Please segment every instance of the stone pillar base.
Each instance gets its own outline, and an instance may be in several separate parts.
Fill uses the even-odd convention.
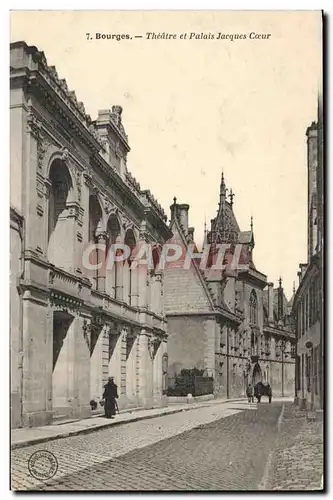
[[[154,407],[164,407],[168,406],[168,397],[165,395],[155,395],[154,398]]]
[[[84,419],[84,418],[88,418],[92,416],[92,411],[90,405],[83,405],[85,406],[81,406],[74,408],[73,409],[72,414],[73,418]]]
[[[307,402],[305,398],[300,398],[299,401],[299,407],[301,410],[305,410],[307,406]]]
[[[299,399],[297,395],[296,397],[295,395],[293,404],[295,405],[299,405]]]
[[[118,399],[117,401],[119,409],[119,410],[126,409],[130,409],[137,408],[140,406],[137,400],[137,398],[129,399],[125,394],[121,394]]]
[[[150,398],[139,398],[140,403],[139,406],[141,406],[145,409],[152,409],[154,406],[154,401],[152,397]]]
[[[40,411],[36,412],[31,412],[23,414],[22,423],[24,428],[25,427],[36,427],[53,424],[52,423],[53,417],[53,412],[51,411]]]
[[[165,407],[168,406],[168,397],[166,395],[162,395],[161,398],[160,402],[161,400],[161,407]]]

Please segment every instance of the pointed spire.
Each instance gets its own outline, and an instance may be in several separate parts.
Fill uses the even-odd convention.
[[[205,213],[204,226],[204,239],[203,243],[204,245],[207,244],[207,226],[206,219],[206,215]]]
[[[283,294],[282,281],[282,279],[280,275],[279,281],[278,298],[278,318],[279,320],[283,320],[284,314]]]
[[[293,281],[293,295],[295,295],[296,291],[295,281]]]
[[[253,217],[251,214],[250,226],[252,233],[253,231]]]
[[[175,196],[173,199],[174,204],[175,206],[177,202],[177,198]]]
[[[226,191],[227,191],[224,179],[224,175],[223,171],[222,171],[220,187],[220,206],[223,205],[224,205],[226,197]]]

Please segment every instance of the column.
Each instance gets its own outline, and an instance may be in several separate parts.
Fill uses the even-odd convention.
[[[124,404],[126,397],[126,346],[127,328],[118,324],[111,328],[110,343],[109,376],[113,376],[115,382],[118,387],[119,404]]]
[[[147,308],[148,300],[147,292],[148,286],[147,288],[148,278],[147,267],[145,264],[141,264],[137,266],[136,271],[137,278],[138,296],[138,306],[142,308]]]
[[[204,320],[205,341],[205,345],[204,358],[205,367],[207,370],[208,376],[215,378],[215,333],[216,335],[215,328],[215,320],[211,318]],[[234,331],[233,333],[233,339],[234,337]]]
[[[152,359],[151,355],[149,351],[151,334],[144,329],[142,329],[138,341],[138,362],[139,374],[138,372],[139,380],[139,398],[140,404],[146,408],[151,408],[153,405],[153,387],[152,380],[153,376],[152,363]]]
[[[162,360],[164,352],[163,347],[164,347],[160,338],[156,347],[156,352],[154,356],[153,363],[153,382],[154,404],[162,405],[162,395],[163,375],[163,371]]]
[[[71,355],[70,362],[73,355],[74,361],[69,364],[70,376],[70,385],[69,396],[73,409],[73,415],[82,418],[88,417],[91,413],[90,400],[90,365],[91,331],[91,317],[85,315],[75,316],[72,326],[73,328],[73,342],[70,347],[71,351]]]
[[[126,357],[127,355],[126,364],[126,396],[129,402],[133,404],[137,404],[137,372],[136,374],[137,362],[138,340],[138,335],[132,334],[127,337],[127,350]]]
[[[121,262],[116,262],[115,265],[115,298],[122,301],[123,299],[123,263]]]
[[[110,338],[109,340],[110,334],[110,326],[109,324],[105,324],[102,329],[101,333],[102,353],[102,386],[101,390],[103,389],[105,384],[107,383],[109,374],[109,355],[110,347],[109,349]]]
[[[130,274],[128,261],[127,260],[123,262],[122,263],[122,279],[123,291],[122,300],[127,304],[129,304],[130,300]]]
[[[103,394],[103,362],[104,332],[105,326],[99,326],[93,324],[91,328],[91,347],[90,370],[90,399],[94,400],[98,403],[101,399]],[[98,404],[98,410],[102,407]]]
[[[139,290],[138,271],[138,267],[135,267],[131,266],[131,272],[130,270],[131,280],[131,289],[130,304],[136,308],[139,304]]]
[[[97,289],[98,291],[105,292],[106,290],[106,282],[107,270],[106,268],[107,264],[106,257],[106,253],[107,233],[103,231],[104,232],[96,233],[96,237],[98,245],[102,245],[104,247],[104,251],[98,248],[95,254],[96,256],[96,263],[99,264],[103,261],[101,268],[96,271]]]

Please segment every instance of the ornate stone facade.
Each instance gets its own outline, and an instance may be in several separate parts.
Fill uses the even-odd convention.
[[[47,424],[56,419],[83,417],[91,414],[90,400],[100,401],[108,375],[113,375],[118,386],[120,408],[166,404],[164,395],[167,331],[162,299],[163,275],[139,266],[134,269],[129,258],[123,263],[117,263],[108,269],[106,265],[97,270],[89,270],[89,263],[100,263],[104,255],[111,251],[113,244],[124,243],[133,248],[143,242],[161,245],[171,236],[163,210],[148,191],[144,191],[127,170],[127,155],[130,150],[122,119],[122,108],[117,106],[99,112],[97,120],[93,121],[53,66],[48,66],[44,53],[21,42],[11,44],[11,204],[14,208],[11,213],[12,263],[12,303],[15,311],[11,316],[12,394],[12,422],[14,426],[31,426]],[[87,254],[87,248],[97,243],[98,247]]]

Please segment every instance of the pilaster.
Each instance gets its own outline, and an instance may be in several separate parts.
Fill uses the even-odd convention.
[[[103,362],[104,340],[104,332],[105,326],[101,326],[92,324],[91,327],[91,346],[90,369],[90,399],[99,402],[102,396],[103,392]]]
[[[52,422],[52,414],[50,406],[50,374],[52,377],[52,345],[49,340],[50,332],[50,313],[46,297],[39,295],[33,295],[31,291],[26,290],[23,295],[23,319],[22,324],[23,346],[23,365],[22,374],[23,383],[22,400],[23,426],[31,426],[44,425]]]
[[[151,408],[153,405],[153,379],[152,375],[153,371],[153,365],[152,358],[149,351],[149,338],[152,336],[144,329],[142,329],[138,341],[138,353],[139,375],[139,398],[140,404],[146,408]]]
[[[133,404],[137,404],[138,391],[137,388],[137,368],[138,346],[138,336],[134,332],[127,336],[126,353],[126,396],[129,403]]]

